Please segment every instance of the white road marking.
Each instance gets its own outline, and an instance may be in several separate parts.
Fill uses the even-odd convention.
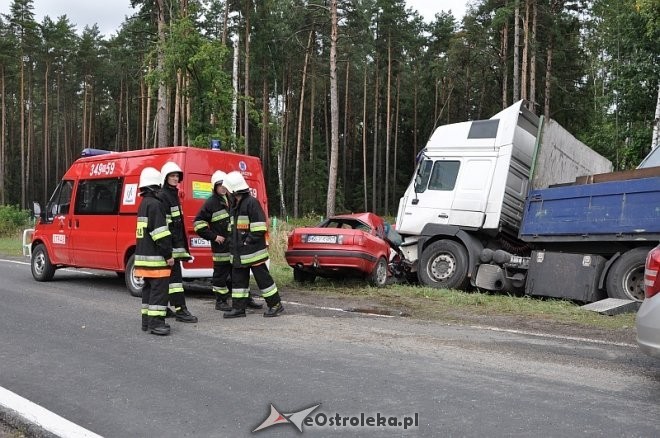
[[[80,273],[98,276],[103,274],[96,273],[79,269],[69,268],[63,268],[58,270],[64,271]],[[13,260],[4,259],[0,259],[0,262],[5,262],[23,265],[31,265],[31,263],[29,262],[25,262]]]
[[[283,301],[283,303],[293,305],[312,308],[316,309],[333,311],[340,312],[355,314],[388,318],[394,318],[394,315],[386,315],[375,313],[342,309],[340,308],[336,308],[320,306],[313,305],[301,303],[289,301]]]
[[[61,438],[102,438],[101,436],[82,427],[40,406],[0,386],[0,405],[9,411],[14,413],[26,421],[43,429]]]

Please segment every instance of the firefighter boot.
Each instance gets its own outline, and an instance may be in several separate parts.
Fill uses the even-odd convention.
[[[142,321],[141,322],[141,327],[142,331],[148,331],[148,323],[149,325],[148,315],[144,314],[142,314],[141,317]]]
[[[165,323],[164,317],[149,317],[149,327],[150,333],[157,335],[164,336],[170,334],[170,326]]]
[[[175,314],[175,320],[180,322],[191,323],[196,323],[198,322],[198,318],[190,313],[186,307],[184,306],[185,307],[180,307],[176,309]]]
[[[281,299],[278,292],[275,295],[265,298],[268,309],[264,312],[263,317],[273,317],[277,316],[284,311],[284,307],[281,303]]]
[[[263,305],[255,301],[251,295],[248,299],[247,304],[247,308],[254,309],[262,309],[263,307]]]
[[[247,298],[232,298],[232,308],[230,311],[226,311],[223,315],[224,318],[229,318],[246,317],[245,309],[247,304]]]
[[[226,295],[218,295],[216,299],[215,309],[218,310],[226,312],[226,311],[230,311],[232,310],[232,306],[228,303],[228,299]]]

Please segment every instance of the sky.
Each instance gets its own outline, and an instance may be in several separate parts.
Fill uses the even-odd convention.
[[[33,0],[35,18],[40,24],[46,14],[54,21],[62,15],[66,15],[74,25],[77,31],[81,32],[86,25],[91,26],[96,23],[102,35],[111,36],[124,21],[126,16],[131,16],[135,12],[130,6],[129,0]],[[460,21],[465,12],[467,0],[406,0],[409,7],[418,11],[423,18],[428,22],[432,21],[437,12],[451,10],[454,16]],[[10,0],[1,0],[0,5],[0,13],[9,14]]]

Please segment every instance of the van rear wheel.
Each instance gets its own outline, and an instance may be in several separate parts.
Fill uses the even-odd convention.
[[[135,256],[131,255],[128,260],[126,265],[125,276],[125,282],[130,294],[135,297],[142,297],[142,289],[144,285],[144,281],[142,277],[136,277],[134,272],[135,270],[134,261],[135,263]]]
[[[31,263],[31,271],[35,280],[40,282],[49,281],[53,278],[56,269],[51,262],[46,248],[44,244],[39,244],[32,250]]]

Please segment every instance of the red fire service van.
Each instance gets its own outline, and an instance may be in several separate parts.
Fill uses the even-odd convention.
[[[138,195],[138,182],[141,170],[148,166],[160,169],[168,160],[177,163],[183,171],[184,177],[178,188],[192,260],[182,264],[183,279],[212,278],[212,261],[210,243],[196,235],[193,229],[194,217],[212,192],[211,175],[217,170],[228,172],[236,170],[242,173],[254,195],[267,213],[267,199],[264,179],[260,161],[257,157],[215,150],[176,146],[123,152],[113,152],[85,149],[82,156],[71,165],[54,191],[44,210],[35,202],[35,212],[39,217],[30,243],[32,276],[38,281],[51,281],[57,268],[68,267],[90,268],[113,271],[124,277],[130,293],[135,296],[141,296],[142,279],[134,276],[133,256],[136,240],[136,213],[141,199]],[[93,156],[83,156],[91,150]]]

